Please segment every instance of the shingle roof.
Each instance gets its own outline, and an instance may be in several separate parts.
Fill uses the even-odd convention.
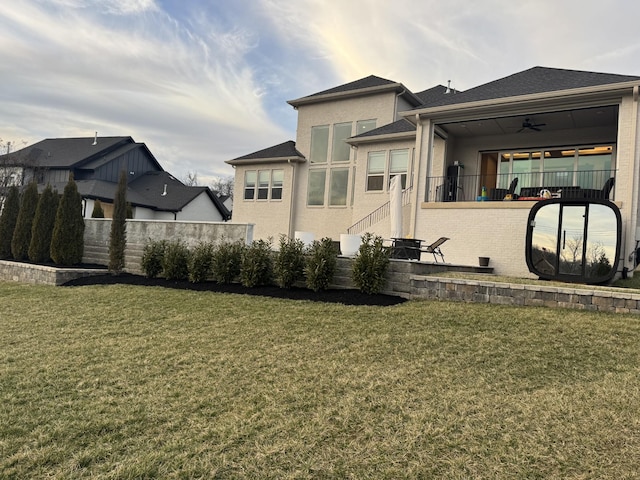
[[[360,79],[338,86],[319,92],[309,95],[305,98],[336,93],[339,93],[367,88],[389,85],[396,85],[397,82],[372,75],[361,79]]]
[[[640,77],[583,71],[550,68],[537,66],[459,93],[451,93],[434,99],[423,106],[430,107],[448,105],[541,93],[565,90],[585,87],[606,85],[631,81],[640,81]]]
[[[295,148],[295,142],[290,140],[286,142],[251,153],[234,159],[228,162],[232,162],[240,160],[272,159],[281,158],[297,158],[304,159],[304,155]]]
[[[416,132],[416,126],[412,123],[406,119],[402,119],[391,123],[365,132],[352,138],[357,139],[376,136],[384,135],[397,134],[395,133]]]
[[[94,146],[95,137],[69,138],[54,138],[46,139],[10,154],[19,164],[35,165],[48,168],[68,168],[87,160],[97,158],[121,146],[134,143],[133,138],[128,137],[98,137]]]
[[[420,99],[415,95],[401,83],[379,77],[371,74],[370,76],[309,95],[295,100],[288,101],[289,104],[295,107],[305,104],[314,103],[337,97],[345,97],[352,93],[353,95],[362,94],[375,93],[381,91],[395,91],[399,93],[411,104],[416,105],[420,105]]]
[[[415,94],[424,104],[428,104],[434,101],[438,100],[444,95],[447,90],[447,87],[440,85],[431,88],[417,93]]]

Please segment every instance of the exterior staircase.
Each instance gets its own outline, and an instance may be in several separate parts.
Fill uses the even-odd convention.
[[[367,230],[372,226],[389,217],[390,213],[390,201],[388,201],[376,209],[347,229],[347,234],[358,234]],[[414,187],[410,187],[402,191],[402,206],[408,205],[411,201],[411,192]]]

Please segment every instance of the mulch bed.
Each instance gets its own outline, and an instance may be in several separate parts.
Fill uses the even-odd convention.
[[[245,287],[240,284],[220,284],[213,282],[192,283],[187,281],[176,281],[159,278],[148,278],[144,276],[123,273],[119,275],[108,274],[83,277],[67,282],[63,286],[109,285],[118,284],[149,286],[155,286],[196,291],[205,291],[253,295],[298,300],[304,300],[352,305],[389,306],[405,302],[406,299],[395,296],[381,294],[369,295],[353,289],[332,289],[316,292],[309,289],[297,287],[286,289],[274,286]]]

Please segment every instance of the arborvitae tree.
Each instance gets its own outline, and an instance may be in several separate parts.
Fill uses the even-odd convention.
[[[84,248],[84,221],[82,213],[82,200],[72,175],[70,175],[69,181],[65,187],[57,212],[52,236],[51,247],[51,257],[54,262],[61,265],[73,265],[81,262]]]
[[[93,209],[92,211],[91,218],[103,218],[105,217],[103,208],[99,199],[96,199],[94,203]]]
[[[127,203],[126,199],[127,179],[126,171],[122,171],[120,177],[114,201],[114,207],[111,226],[109,252],[109,271],[115,274],[121,273],[124,268],[125,261],[126,233]]]
[[[14,259],[20,261],[25,260],[28,256],[28,252],[31,240],[32,228],[34,218],[38,203],[38,191],[36,182],[32,181],[27,187],[23,194],[18,215],[11,242],[11,251]]]
[[[11,245],[14,231],[20,207],[20,196],[18,187],[14,185],[10,187],[4,203],[4,207],[0,216],[0,259],[12,258]]]
[[[48,184],[40,197],[33,222],[31,241],[28,252],[29,259],[33,262],[40,263],[47,262],[51,259],[50,250],[52,236],[59,200],[59,195]]]

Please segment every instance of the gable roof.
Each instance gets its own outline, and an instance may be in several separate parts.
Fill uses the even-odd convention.
[[[294,100],[286,102],[296,108],[304,105],[364,95],[386,92],[395,92],[399,94],[408,102],[414,106],[419,106],[422,102],[418,97],[402,84],[397,82],[372,75],[341,85]]]
[[[122,136],[118,137],[92,137],[70,138],[49,138],[9,154],[11,159],[18,164],[25,164],[48,168],[69,168],[100,157],[117,149],[128,145],[135,144],[134,140],[129,136]]]
[[[422,107],[418,108],[450,105],[535,94],[589,87],[603,86],[627,82],[640,82],[640,77],[583,71],[550,68],[537,66],[479,86],[462,92],[451,93],[432,99]]]
[[[146,206],[155,210],[175,212],[180,211],[187,205],[197,197],[203,193],[207,194],[220,213],[222,218],[226,220],[230,218],[230,213],[227,209],[209,187],[203,186],[187,186],[167,172],[163,171],[151,171],[144,174],[132,181],[128,186],[128,192],[134,193],[139,205]]]
[[[260,150],[225,162],[232,165],[236,164],[253,163],[256,161],[261,161],[264,163],[270,162],[289,161],[303,162],[305,159],[304,155],[297,150],[295,142],[290,140],[277,145]]]

